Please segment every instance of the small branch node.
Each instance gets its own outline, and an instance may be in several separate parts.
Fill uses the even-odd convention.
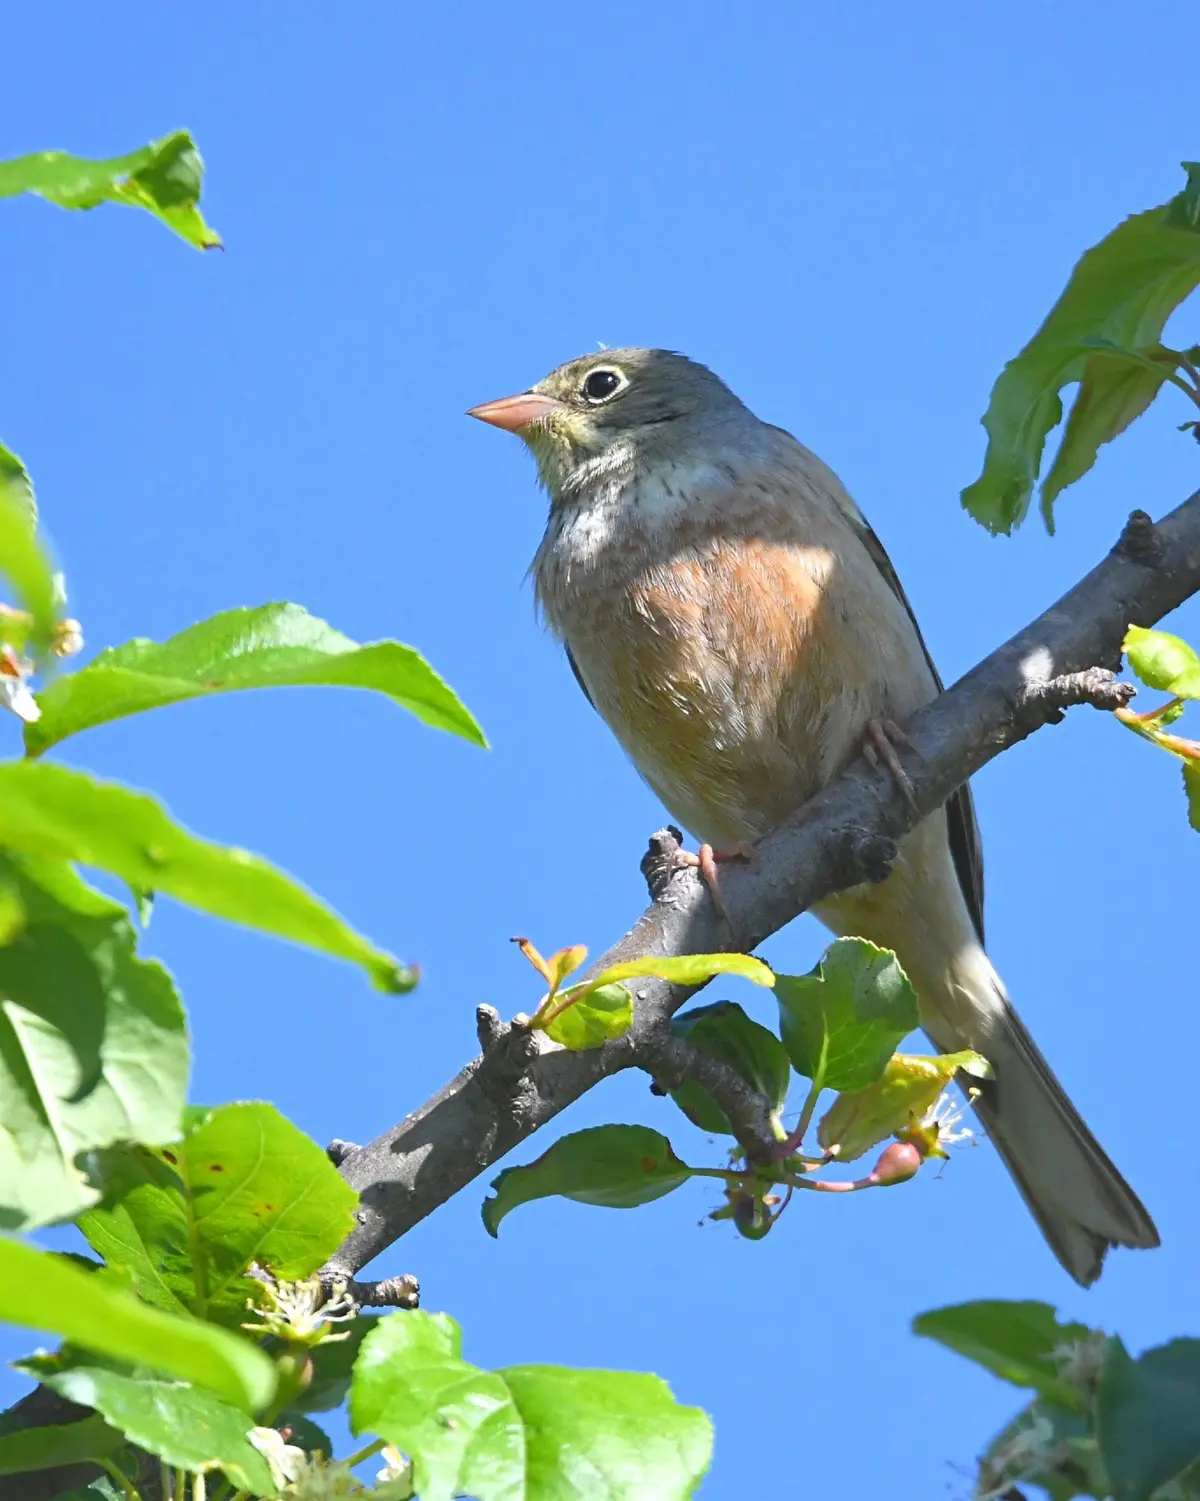
[[[896,840],[878,832],[851,826],[844,829],[842,856],[847,873],[854,878],[854,883],[861,881],[876,883],[884,881],[890,874],[898,853]]]
[[[1139,509],[1131,513],[1113,550],[1148,568],[1160,567],[1163,557],[1163,549],[1152,519],[1146,512]]]
[[[522,1082],[540,1053],[539,1035],[530,1029],[528,1017],[520,1014],[510,1023],[500,1023],[504,1030],[490,1048],[485,1047],[477,1078],[489,1098],[503,1109],[510,1111],[519,1093]]]
[[[350,1156],[360,1150],[359,1144],[336,1138],[329,1142],[325,1149],[326,1155],[335,1166],[339,1166]]]
[[[694,861],[689,861],[683,847],[683,834],[676,826],[668,826],[651,835],[646,853],[642,857],[639,867],[646,881],[651,899],[655,900],[662,895],[673,878],[680,872],[694,869]]]
[[[340,1280],[345,1282],[347,1293],[362,1307],[392,1307],[404,1309],[416,1309],[420,1302],[420,1286],[417,1277],[407,1274],[403,1274],[376,1281],[363,1281],[324,1276],[322,1280],[327,1282],[330,1287]]]
[[[1050,723],[1060,722],[1066,709],[1082,703],[1103,711],[1112,711],[1126,706],[1136,693],[1136,687],[1130,683],[1118,681],[1112,671],[1097,666],[1079,672],[1061,675],[1029,689],[1029,700],[1039,706],[1046,721]]]
[[[504,1039],[510,1030],[508,1024],[504,1022],[496,1008],[486,1004],[480,1004],[476,1010],[476,1031],[481,1050],[485,1056],[497,1047]]]

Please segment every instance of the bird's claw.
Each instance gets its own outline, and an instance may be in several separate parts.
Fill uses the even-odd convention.
[[[901,764],[896,753],[897,746],[915,751],[912,743],[902,728],[889,718],[878,717],[868,720],[864,734],[863,753],[869,764],[877,769],[881,763],[886,767],[911,809],[919,814],[921,810],[917,804],[911,780]]]
[[[730,920],[722,891],[717,863],[737,859],[749,861],[754,858],[753,848],[748,844],[739,844],[727,849],[715,850],[711,844],[702,843],[695,854],[687,851],[679,852],[682,862],[697,869],[709,892],[718,915],[728,924]]]

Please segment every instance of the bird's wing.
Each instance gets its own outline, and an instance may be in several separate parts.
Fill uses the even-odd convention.
[[[984,883],[981,839],[969,784],[964,783],[947,801],[946,810],[951,854],[967,907],[981,944],[984,940]],[[944,691],[944,686],[922,635],[915,614],[886,551],[859,508],[832,471],[784,429],[769,425],[792,446],[801,450],[807,467],[817,466],[821,471],[823,487],[860,540],[879,572],[907,613],[938,691]]]
[[[595,709],[595,704],[587,687],[576,660],[569,647],[564,641],[564,647],[568,663],[578,684],[589,704]]]
[[[983,904],[984,900],[984,878],[981,839],[969,783],[963,783],[946,803],[950,849],[960,885],[981,944],[984,940]],[[938,691],[943,691],[944,686],[921,633],[915,614],[883,545],[855,506],[849,517],[856,532],[879,571],[907,612]]]

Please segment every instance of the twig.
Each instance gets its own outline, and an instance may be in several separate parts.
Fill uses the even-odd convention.
[[[356,1279],[349,1279],[346,1284],[346,1292],[362,1307],[390,1307],[413,1309],[419,1307],[420,1295],[419,1282],[415,1276],[404,1274],[376,1281],[360,1281]]]
[[[694,1082],[706,1091],[727,1117],[737,1139],[751,1161],[768,1162],[774,1161],[777,1139],[771,1125],[770,1101],[746,1084],[736,1071],[685,1039],[677,1037],[665,1026],[647,1030],[636,1042],[634,1062],[648,1072],[665,1092],[676,1089],[686,1081]]]

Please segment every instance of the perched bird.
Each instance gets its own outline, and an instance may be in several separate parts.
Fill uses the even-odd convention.
[[[528,391],[474,408],[470,415],[519,435],[532,451],[550,502],[547,528],[531,569],[539,603],[586,694],[673,817],[719,855],[746,852],[870,744],[897,764],[887,736],[942,689],[908,601],[879,541],[834,473],[788,433],[757,418],[710,370],[680,355],[647,348],[594,353],[563,365]],[[923,1028],[939,1050],[976,1049],[995,1071],[975,1103],[984,1125],[1060,1263],[1083,1286],[1098,1278],[1108,1246],[1156,1247],[1160,1239],[1148,1213],[1089,1131],[1012,1007],[983,946],[981,853],[970,792],[966,785],[903,840],[895,867],[885,882],[848,889],[820,902],[815,914],[836,933],[862,936],[895,951],[918,992]]]

